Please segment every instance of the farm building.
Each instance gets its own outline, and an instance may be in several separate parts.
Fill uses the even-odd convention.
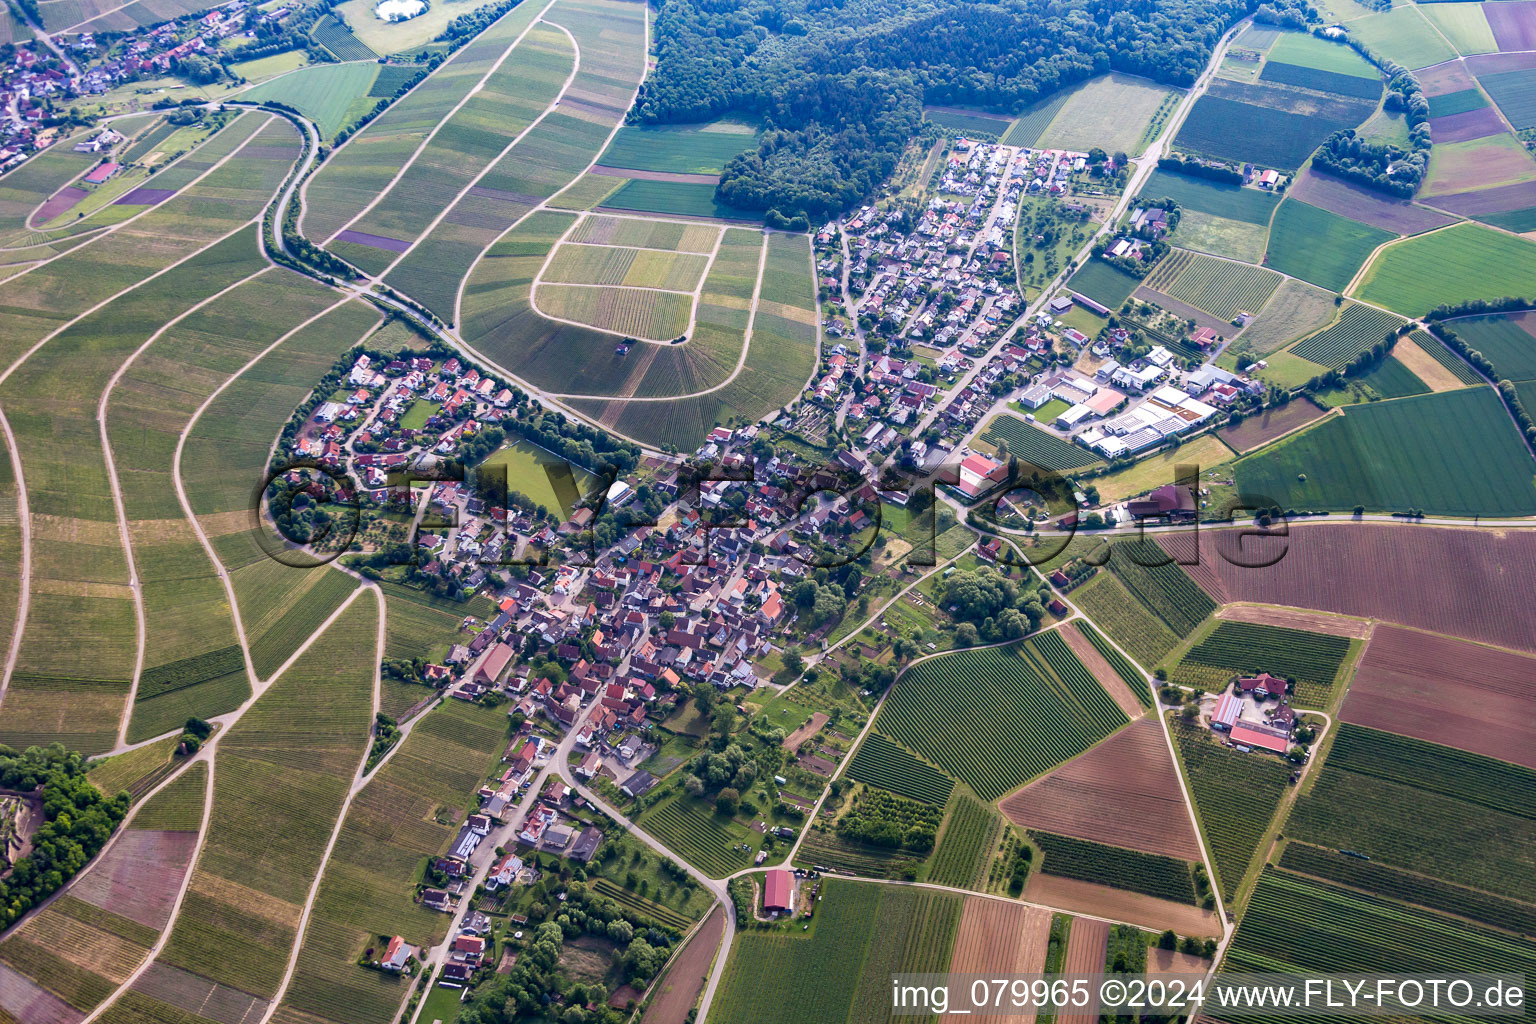
[[[1210,725],[1213,730],[1230,730],[1237,721],[1242,704],[1241,699],[1231,692],[1226,690],[1221,696],[1211,717]]]
[[[1085,404],[1081,404],[1073,406],[1059,415],[1054,423],[1061,430],[1071,430],[1087,419],[1096,415],[1095,410]]]
[[[1286,693],[1288,685],[1285,679],[1274,676],[1266,671],[1254,677],[1241,677],[1236,681],[1235,688],[1240,695],[1245,695],[1250,693],[1278,698],[1282,698]]]
[[[98,166],[85,177],[84,181],[91,184],[100,184],[111,178],[120,168],[119,163],[105,162]]]
[[[1284,731],[1266,726],[1244,723],[1238,723],[1233,726],[1230,733],[1233,742],[1240,745],[1258,748],[1284,754],[1288,748],[1289,736]]]
[[[1006,475],[1006,468],[1002,463],[978,454],[972,454],[962,461],[959,473],[958,489],[969,498],[974,498],[981,494],[990,484],[1003,480]]]
[[[787,869],[770,869],[766,874],[764,893],[764,911],[769,912],[789,912],[792,908],[793,902],[791,874]]]
[[[1154,490],[1144,498],[1131,500],[1126,507],[1133,517],[1144,518],[1153,517],[1174,520],[1193,519],[1197,512],[1196,502],[1189,488],[1169,483]]]

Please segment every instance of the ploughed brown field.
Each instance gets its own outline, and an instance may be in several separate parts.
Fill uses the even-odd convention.
[[[1143,715],[1146,710],[1131,691],[1129,686],[1084,635],[1075,628],[1062,628],[1056,631],[1127,717],[1134,720]]]
[[[1288,536],[1243,536],[1248,530],[1200,530],[1198,564],[1181,566],[1218,603],[1242,601],[1316,609],[1372,618],[1536,653],[1536,603],[1530,599],[1530,581],[1536,578],[1536,531],[1477,528],[1442,528],[1366,523],[1292,523]],[[1192,534],[1157,534],[1158,543],[1177,558],[1195,554]]]
[[[717,905],[663,977],[657,992],[645,1011],[640,1024],[683,1024],[698,998],[706,979],[717,948],[724,932],[724,910]]]
[[[829,715],[821,712],[812,713],[810,720],[796,729],[786,737],[782,744],[783,749],[789,751],[796,750],[801,743],[815,735],[822,729],[829,720]]]
[[[1340,714],[1345,722],[1397,733],[1536,768],[1536,659],[1448,638],[1383,625],[1375,631]]]
[[[1218,432],[1222,440],[1240,452],[1247,452],[1327,415],[1329,411],[1304,398],[1295,399],[1278,409],[1268,410],[1245,419],[1238,425],[1224,428]]]
[[[1104,973],[1108,937],[1110,926],[1107,922],[1076,917],[1072,923],[1068,938],[1067,949],[1061,972],[1068,975],[1086,975]],[[1095,1024],[1099,1018],[1097,1001],[1082,1012],[1058,1014],[1058,1020],[1064,1024]]]
[[[981,897],[968,897],[965,903],[953,950],[950,971],[956,973],[992,974],[1000,977],[1041,973],[1044,969],[1052,913],[1049,909]],[[1031,1012],[989,1018],[999,1024],[1032,1024],[1036,1016]],[[643,1024],[652,1024],[648,1016]]]
[[[1282,627],[1357,639],[1365,639],[1370,633],[1370,623],[1362,619],[1345,618],[1333,614],[1286,607],[1236,604],[1222,607],[1215,614],[1216,619]]]
[[[1158,721],[1147,715],[1073,760],[1003,799],[999,809],[1016,825],[1193,861],[1202,861],[1201,848],[1182,795],[1177,774]]]
[[[1073,912],[1137,924],[1145,929],[1159,932],[1170,928],[1182,935],[1219,938],[1223,930],[1215,913],[1190,905],[1093,883],[1035,872],[1028,881],[1024,894],[1025,900]]]

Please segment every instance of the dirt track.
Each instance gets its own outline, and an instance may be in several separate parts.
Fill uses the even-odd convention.
[[[1215,613],[1218,619],[1296,629],[1349,638],[1364,639],[1370,635],[1370,624],[1367,620],[1347,618],[1328,613],[1276,606],[1237,604],[1224,606]]]
[[[1086,637],[1075,628],[1061,628],[1057,632],[1079,658],[1128,718],[1135,720],[1144,714],[1146,710],[1127,685]]]

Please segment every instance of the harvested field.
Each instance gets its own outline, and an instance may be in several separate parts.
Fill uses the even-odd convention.
[[[163,928],[170,918],[171,909],[197,843],[196,832],[140,830],[131,829],[121,834],[96,864],[78,878],[69,892],[74,897],[152,928]]]
[[[1440,346],[1434,339],[1421,339],[1411,336],[1399,340],[1392,353],[1393,357],[1405,366],[1434,392],[1453,390],[1466,386],[1466,382],[1462,380],[1425,345]]]
[[[1239,601],[1302,607],[1373,618],[1536,653],[1536,607],[1528,599],[1528,581],[1536,576],[1536,535],[1532,531],[1417,527],[1407,531],[1391,524],[1292,523],[1288,536],[1240,538],[1237,531],[1201,531],[1198,563],[1182,568],[1219,603]],[[1157,540],[1167,551],[1189,551],[1191,535],[1161,535]],[[1431,581],[1460,580],[1463,588],[1455,601],[1446,601]]]
[[[1201,957],[1173,950],[1165,950],[1154,946],[1148,950],[1147,974],[1166,975],[1204,975],[1210,967],[1210,961]]]
[[[1464,63],[1474,76],[1517,70],[1536,68],[1536,52],[1513,52],[1505,53],[1477,55],[1467,58]]]
[[[1072,923],[1065,956],[1061,969],[1063,974],[1084,975],[1101,973],[1104,969],[1110,926],[1108,922],[1076,917]],[[1097,1003],[1080,1013],[1061,1013],[1056,1019],[1063,1024],[1096,1024],[1099,1018]]]
[[[1425,178],[1421,199],[1477,189],[1530,181],[1536,178],[1536,162],[1512,134],[1502,133],[1469,142],[1437,144],[1433,150],[1428,172]]]
[[[1005,798],[999,808],[1016,825],[1187,860],[1200,860],[1203,854],[1184,802],[1178,777],[1158,721],[1148,715],[1062,767]]]
[[[694,935],[657,985],[640,1024],[684,1024],[702,989],[724,931],[724,911],[718,905]]]
[[[1143,713],[1146,705],[1130,690],[1129,686],[1088,639],[1079,630],[1062,628],[1057,632],[1126,715],[1133,720]]]
[[[972,897],[965,901],[951,959],[950,971],[957,973],[977,973],[1011,975],[1041,973],[1044,969],[1052,915],[1048,909],[991,899]],[[1004,1024],[1031,1024],[1035,1018],[1033,1012],[990,1018]]]
[[[1468,141],[1502,133],[1506,130],[1504,122],[1496,110],[1490,107],[1484,107],[1451,115],[1434,118],[1430,121],[1432,135],[1436,143],[1448,143]]]
[[[1381,193],[1309,169],[1292,185],[1287,194],[1318,208],[1398,234],[1414,234],[1451,223],[1453,218],[1406,201],[1385,199]],[[1437,127],[1433,135],[1436,141],[1456,141],[1443,139]]]
[[[1343,721],[1421,739],[1536,768],[1536,695],[1529,683],[1536,675],[1536,659],[1453,639],[1383,625],[1375,631],[1340,714]]]
[[[1237,425],[1224,428],[1219,432],[1221,439],[1240,453],[1245,453],[1327,415],[1329,411],[1318,406],[1308,398],[1295,399],[1278,409],[1267,409],[1259,414],[1247,418]]]
[[[1536,3],[1531,0],[1504,0],[1483,5],[1483,11],[1500,51],[1525,51],[1536,50]]]
[[[1434,205],[1439,208],[1468,216],[1490,213],[1502,212],[1536,206],[1536,180],[1520,183],[1439,196],[1433,199]]]
[[[817,712],[812,715],[809,721],[799,727],[787,736],[782,745],[784,750],[794,750],[803,742],[818,733],[830,719],[826,713]]]
[[[1259,624],[1364,640],[1370,634],[1370,623],[1362,619],[1346,618],[1326,613],[1290,608],[1248,604],[1231,604],[1218,609],[1215,617],[1223,620]]]
[[[1431,98],[1469,89],[1475,88],[1475,81],[1462,62],[1453,62],[1415,73],[1425,94]]]
[[[1137,924],[1145,928],[1159,931],[1171,928],[1179,934],[1201,937],[1220,937],[1222,927],[1215,914],[1197,907],[1102,885],[1037,872],[1031,876],[1024,892],[1024,900],[1083,914],[1088,914]]]

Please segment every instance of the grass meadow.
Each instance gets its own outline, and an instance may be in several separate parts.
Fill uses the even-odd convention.
[[[1414,237],[1382,250],[1374,259],[1353,294],[1360,299],[1382,305],[1409,316],[1420,316],[1441,304],[1481,298],[1490,299],[1530,294],[1536,277],[1536,242],[1473,224],[1458,224],[1443,230]]]

